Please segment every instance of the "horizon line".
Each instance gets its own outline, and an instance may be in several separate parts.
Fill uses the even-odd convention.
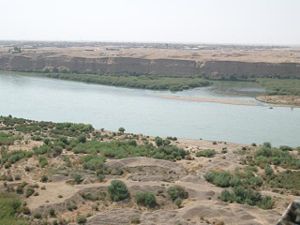
[[[228,46],[232,45],[233,46],[252,46],[283,47],[300,47],[300,43],[298,44],[289,44],[269,43],[247,43],[219,42],[191,42],[169,41],[137,41],[131,40],[133,41],[117,40],[65,40],[59,39],[55,40],[53,39],[49,40],[45,39],[38,40],[40,39],[1,39],[0,37],[0,42],[57,42],[78,43],[126,43],[147,44],[176,44],[197,45],[213,45]]]

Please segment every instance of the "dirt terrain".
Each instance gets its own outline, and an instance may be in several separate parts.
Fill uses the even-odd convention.
[[[26,204],[31,224],[45,224],[57,221],[61,224],[77,224],[79,215],[87,218],[84,224],[95,225],[123,225],[127,224],[166,225],[213,224],[217,225],[232,224],[255,225],[276,224],[290,202],[296,198],[297,192],[292,192],[285,188],[278,189],[270,188],[267,182],[258,188],[262,194],[272,197],[274,203],[270,209],[264,209],[246,204],[231,203],[222,201],[219,196],[225,189],[207,181],[206,174],[212,171],[241,171],[246,167],[248,158],[261,147],[254,145],[243,145],[231,143],[200,140],[189,140],[170,138],[165,140],[166,146],[174,146],[188,153],[185,157],[177,160],[166,160],[153,157],[135,156],[110,158],[111,153],[107,153],[104,166],[109,172],[105,173],[105,177],[97,178],[95,171],[82,164],[82,160],[91,153],[84,152],[94,147],[89,144],[102,143],[103,147],[97,147],[97,154],[92,156],[97,158],[105,148],[105,144],[114,141],[119,141],[115,148],[117,153],[124,143],[135,143],[143,149],[144,143],[150,143],[160,146],[160,139],[141,135],[127,134],[122,131],[118,133],[101,130],[86,133],[87,140],[74,147],[70,144],[66,145],[58,155],[53,155],[52,150],[47,148],[48,153],[42,151],[49,141],[37,141],[37,135],[42,138],[46,134],[56,143],[55,137],[67,143],[66,139],[61,136],[62,132],[69,135],[75,132],[74,127],[70,130],[58,130],[58,127],[71,127],[72,125],[47,123],[25,122],[7,118],[2,119],[1,133],[14,133],[18,139],[10,143],[8,149],[2,143],[2,156],[0,188],[2,192],[16,192]],[[112,201],[109,197],[107,191],[113,180],[122,181],[127,187],[131,198],[121,201]],[[137,204],[134,199],[138,192],[147,192],[154,193],[156,200],[156,207],[150,208]],[[175,185],[182,187],[188,194],[178,206],[169,196],[169,189]],[[5,157],[19,151],[29,152],[33,149],[33,154],[25,158]],[[265,181],[263,168],[257,167],[255,176],[262,176]],[[197,154],[208,150],[215,153],[211,156],[201,156]],[[275,166],[276,174],[285,171],[285,166]],[[28,135],[28,129],[37,129],[38,126],[43,126],[42,130],[36,131]],[[47,157],[47,164],[41,164],[41,157]],[[295,158],[299,158],[296,150],[291,150]],[[74,178],[75,173],[80,175],[80,180]],[[158,151],[165,147],[151,147]],[[28,194],[28,190],[32,187],[33,193]],[[57,144],[52,146],[53,150],[57,148]],[[134,151],[135,146],[129,151]],[[17,121],[12,124],[11,120]]]
[[[300,47],[268,46],[245,46],[186,44],[172,44],[118,43],[86,43],[44,42],[0,42],[0,70],[8,70],[38,72],[44,71],[107,74],[120,74],[139,75],[143,74],[176,76],[199,75],[214,79],[249,79],[257,77],[300,78]]]
[[[257,96],[256,99],[260,101],[269,103],[278,105],[282,105],[287,106],[287,105],[294,106],[300,106],[300,96],[293,96],[287,95],[289,96],[281,95],[271,95],[267,96]]]

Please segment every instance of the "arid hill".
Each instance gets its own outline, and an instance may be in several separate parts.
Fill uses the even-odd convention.
[[[8,70],[38,72],[44,71],[49,72],[64,72],[87,73],[103,74],[156,75],[181,76],[196,75],[202,75],[208,78],[217,79],[248,79],[260,77],[300,78],[300,48],[296,47],[231,46],[168,44],[119,43],[96,43],[32,42],[2,42],[0,45],[0,70]]]
[[[202,224],[229,225],[233,224],[254,225],[276,224],[287,207],[299,194],[299,172],[300,166],[299,149],[284,146],[274,149],[268,142],[261,146],[199,140],[178,140],[174,137],[163,138],[124,133],[124,129],[114,132],[96,130],[90,125],[66,123],[38,122],[10,117],[0,117],[0,143],[1,147],[0,168],[0,207],[7,211],[0,211],[0,224],[25,224],[36,225],[45,224],[50,225],[54,224],[125,225],[135,224],[154,225],[194,225]],[[286,215],[280,224],[288,224],[283,222],[291,220]],[[291,215],[298,214],[293,208]]]

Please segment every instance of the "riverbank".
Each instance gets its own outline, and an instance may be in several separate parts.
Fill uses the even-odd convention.
[[[81,82],[97,84],[112,86],[133,88],[140,89],[158,90],[181,91],[194,88],[200,87],[204,87],[208,86],[213,83],[209,81],[196,76],[192,77],[173,77],[163,76],[141,75],[137,76],[131,75],[109,75],[87,74],[65,73],[48,73],[22,72],[0,71],[3,73],[14,74],[26,76],[45,77],[49,78]]]
[[[261,96],[257,96],[256,98],[257,100],[265,103],[272,104],[280,106],[287,106],[296,107],[300,107],[300,96],[286,95],[265,95]]]
[[[180,96],[172,96],[168,95],[170,96],[159,96],[162,98],[166,99],[170,99],[182,101],[186,101],[197,102],[202,103],[200,102],[207,103],[216,103],[223,104],[236,105],[253,106],[257,106],[257,102],[253,99],[253,102],[252,99],[250,99],[244,100],[236,98],[237,99],[229,98],[225,98],[227,97],[222,98],[206,97],[198,97]]]

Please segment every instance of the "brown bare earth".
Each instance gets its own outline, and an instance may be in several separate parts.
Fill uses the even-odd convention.
[[[256,99],[263,102],[279,105],[299,106],[300,106],[300,96],[296,96],[276,95],[270,95],[268,96],[257,96]]]
[[[79,42],[75,43],[61,42],[0,42],[0,69],[5,70],[26,71],[33,72],[50,71],[105,74],[156,75],[181,76],[192,75],[202,75],[209,78],[218,79],[243,79],[261,77],[300,78],[300,47],[268,46],[242,46],[220,45],[184,44],[118,43],[103,43]],[[15,46],[20,47],[21,51],[14,51]]]
[[[68,134],[68,140],[72,143],[64,147],[59,155],[50,155],[51,151],[47,153],[36,153],[26,158],[8,161],[1,165],[0,188],[1,192],[17,193],[20,199],[25,202],[30,214],[26,214],[32,224],[49,224],[54,221],[60,221],[64,224],[76,225],[79,214],[87,219],[86,225],[128,225],[132,224],[157,225],[172,225],[176,224],[189,225],[203,224],[228,225],[255,225],[276,224],[290,202],[294,200],[298,192],[293,192],[283,188],[279,189],[270,188],[266,182],[263,186],[257,187],[261,194],[272,197],[274,203],[271,209],[263,209],[245,204],[223,202],[219,197],[224,188],[216,186],[205,179],[205,174],[211,171],[227,171],[231,173],[242,170],[247,167],[247,160],[253,156],[260,146],[201,140],[172,139],[166,144],[183,150],[189,154],[184,157],[174,160],[160,159],[148,157],[135,157],[113,158],[108,153],[104,167],[109,171],[102,180],[98,179],[95,171],[87,169],[82,165],[84,157],[90,155],[97,157],[101,153],[79,153],[74,152],[75,139],[70,138],[76,131],[75,127],[69,130],[58,130],[59,125],[44,122],[39,125],[44,128],[28,136],[28,129],[33,129],[35,122],[31,121],[26,122],[15,120],[24,131],[17,131],[14,124],[7,117],[4,121],[2,117],[1,132],[17,135],[18,139],[6,146],[2,145],[1,157],[21,150],[27,152],[34,147],[45,146],[46,141],[31,140],[39,133],[42,137],[48,135],[54,144],[58,140],[66,142],[65,136],[58,136],[64,134]],[[120,144],[135,140],[136,144],[142,146],[146,143],[155,146],[157,142],[154,137],[101,130],[81,131],[87,138],[87,143],[92,142],[107,143],[118,140]],[[130,198],[119,202],[112,201],[108,195],[108,186],[116,179],[124,182],[130,192]],[[136,194],[141,191],[155,194],[157,205],[151,209],[136,203],[135,198]],[[178,207],[171,199],[167,189],[175,185],[183,187],[188,195]],[[196,154],[208,149],[215,150],[215,155],[211,157],[201,157]],[[263,168],[256,166],[256,175],[267,179]],[[280,166],[272,166],[276,174],[287,170]],[[40,157],[46,157],[48,163],[43,167],[40,162]],[[82,178],[79,183],[75,182],[74,174],[80,174]],[[296,150],[290,150],[295,158],[299,158]],[[31,186],[34,192],[27,196],[27,191]],[[19,188],[25,185],[22,194]],[[48,180],[42,180],[42,176],[47,176]],[[118,144],[114,149],[118,152]],[[67,123],[64,127],[71,127]],[[57,144],[51,148],[57,148]],[[51,210],[55,212],[51,215]],[[39,219],[36,215],[40,215]]]

